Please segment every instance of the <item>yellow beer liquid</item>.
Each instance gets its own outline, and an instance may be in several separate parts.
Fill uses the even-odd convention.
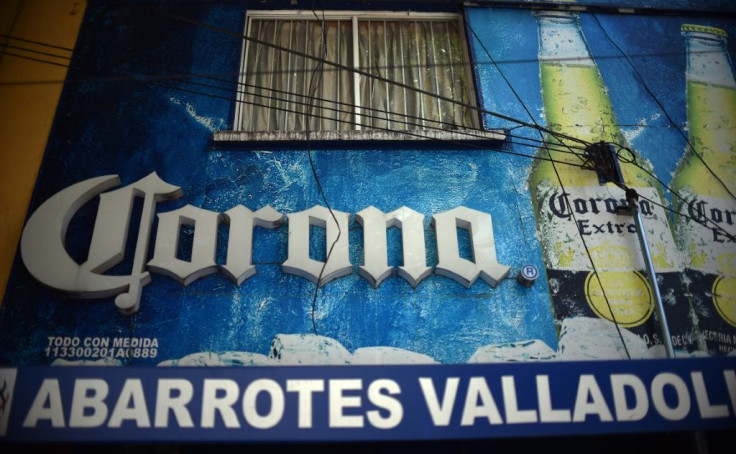
[[[694,81],[688,81],[687,86],[688,125],[690,142],[697,152],[728,188],[732,193],[736,195],[736,88],[720,86]],[[694,194],[727,199],[731,198],[721,183],[716,180],[700,158],[689,151],[680,163],[672,184],[672,189],[679,193],[681,189],[687,188]]]
[[[543,98],[548,129],[589,142],[603,141],[623,145],[625,142],[617,125],[617,120],[598,69],[595,65],[574,65],[543,62],[540,66]],[[570,152],[582,155],[584,145],[578,142],[564,139],[560,140],[548,137],[548,141],[552,143],[551,150],[542,150],[541,157],[555,159],[562,186],[600,186],[597,172],[578,169],[584,160]],[[633,187],[654,187],[651,177],[634,165],[620,159],[619,162],[626,185]],[[529,182],[535,186],[545,180],[560,184],[550,161],[537,160]],[[622,152],[622,159],[628,159],[628,152]],[[571,166],[559,162],[573,164]]]

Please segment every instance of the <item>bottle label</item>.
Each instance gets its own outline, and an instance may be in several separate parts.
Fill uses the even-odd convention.
[[[706,276],[710,276],[708,288],[702,289],[703,293],[710,294],[715,311],[730,326],[736,329],[736,235],[734,235],[736,219],[736,203],[732,200],[689,194],[683,191],[685,201],[676,210],[684,215],[679,218],[676,228],[678,242],[688,261],[688,268],[699,272]],[[692,292],[693,286],[691,281],[690,286]]]
[[[563,271],[547,268],[547,275],[555,317],[559,324],[569,317],[596,317],[614,322],[623,329],[640,337],[649,349],[663,342],[661,328],[654,309],[654,301],[647,281],[643,274],[635,271],[623,272],[597,272],[606,296],[597,282],[596,273],[585,271]],[[699,349],[698,338],[690,305],[682,290],[680,273],[657,273],[657,278],[664,305],[673,346],[676,350],[694,351]],[[722,329],[713,327],[711,337],[721,336]]]
[[[733,284],[736,280],[732,277],[720,276],[691,269],[686,269],[683,275],[697,319],[699,328],[699,334],[703,341],[705,349],[712,355],[724,355],[736,350],[736,327],[734,317],[734,300],[736,299]]]
[[[564,191],[559,186],[546,185],[538,187],[539,215],[539,234],[548,267],[559,270],[582,271],[593,271],[592,260],[597,271],[621,271],[644,270],[645,266],[633,216],[618,210],[627,206],[624,193],[620,188],[607,186],[589,187],[567,187]],[[638,206],[656,272],[674,272],[681,270],[681,261],[671,233],[664,208],[660,206],[658,193],[653,188],[636,188],[640,195]],[[634,285],[636,289],[642,286]]]
[[[614,322],[626,328],[632,328],[643,324],[649,319],[654,310],[654,298],[650,287],[645,276],[635,271],[600,271],[596,273],[588,273],[585,282],[584,293],[589,306],[598,317]]]
[[[736,328],[736,278],[728,276],[719,276],[714,282],[712,290],[713,299],[715,307],[718,313],[727,323]]]
[[[561,320],[570,317],[597,317],[611,321],[637,335],[650,347],[663,343],[661,331],[655,312],[654,293],[646,277],[644,261],[633,216],[618,210],[627,206],[624,193],[620,188],[607,186],[583,187],[566,187],[564,191],[559,186],[541,185],[537,187],[538,217],[538,234],[544,250],[548,278],[556,319]],[[650,248],[674,346],[678,349],[692,351],[698,348],[690,306],[681,289],[680,276],[682,261],[671,232],[665,210],[659,204],[660,199],[656,190],[649,188],[636,188],[640,196],[637,204]]]
[[[682,250],[686,254],[687,262],[691,268],[705,273],[736,277],[736,203],[732,200],[696,195],[682,190],[682,195],[685,202],[678,207],[677,212],[684,214],[678,220],[676,227],[677,238]]]

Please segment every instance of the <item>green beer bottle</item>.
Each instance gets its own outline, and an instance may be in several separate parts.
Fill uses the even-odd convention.
[[[617,208],[627,205],[624,191],[612,183],[600,184],[597,171],[583,169],[582,145],[566,136],[592,143],[602,141],[623,146],[626,141],[617,125],[617,120],[600,72],[589,51],[576,12],[538,12],[540,75],[547,129],[565,137],[547,134],[545,147],[538,150],[529,181],[537,217],[537,233],[542,245],[553,308],[558,325],[567,317],[599,317],[616,323],[640,336],[650,347],[663,342],[659,325],[653,316],[655,301],[644,271],[645,267],[632,215],[618,213]],[[655,181],[641,166],[650,167],[640,156],[630,156],[619,164],[625,185],[641,194],[638,203],[647,235],[670,327],[676,349],[690,350],[696,349],[688,301],[678,295],[680,263],[673,238]]]
[[[682,26],[682,34],[686,38],[687,52],[686,87],[687,118],[690,144],[679,163],[671,187],[681,198],[672,198],[677,212],[675,227],[677,243],[685,258],[685,286],[693,301],[704,346],[710,354],[724,355],[736,349],[736,213],[736,200],[732,197],[736,192],[736,83],[726,47],[727,35],[725,31],[713,27],[687,24]]]

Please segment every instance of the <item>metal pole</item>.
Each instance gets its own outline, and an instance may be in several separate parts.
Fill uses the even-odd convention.
[[[659,320],[667,358],[675,358],[672,341],[656,276],[646,235],[637,204],[638,195],[634,189],[628,189],[626,192],[626,197],[634,219],[640,245],[643,255],[649,282],[652,290],[656,305],[657,315]]]
[[[627,188],[625,192],[628,206],[618,211],[629,213],[634,217],[635,225],[646,268],[648,280],[655,300],[657,315],[659,321],[667,358],[675,358],[671,337],[653,263],[651,258],[651,254],[637,202],[639,196],[633,188]],[[589,146],[586,150],[597,162],[596,169],[601,176],[601,166],[603,173],[601,179],[623,185],[624,179],[618,161],[618,156],[611,145],[603,142]]]

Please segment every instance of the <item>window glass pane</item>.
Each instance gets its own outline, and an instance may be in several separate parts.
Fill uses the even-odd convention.
[[[274,105],[277,121],[273,128],[277,130],[289,130],[288,120],[292,116],[288,109],[293,98],[294,88],[292,84],[292,67],[295,58],[294,54],[286,50],[277,50],[276,55],[276,65],[274,73],[274,87],[280,89],[283,94],[280,101]],[[289,49],[292,42],[293,26],[293,21],[283,21],[277,23],[276,44]]]
[[[358,19],[357,63],[352,60],[354,51],[352,19],[331,20],[251,19],[248,36],[272,45],[248,42],[247,49],[241,113],[241,125],[244,130],[257,131],[281,130],[298,131],[307,129],[306,119],[310,117],[309,130],[356,130],[355,120],[358,113],[361,127],[381,130],[452,129],[474,127],[474,111],[449,100],[470,104],[472,97],[472,86],[469,77],[461,28],[456,20],[427,20],[387,18]],[[355,65],[366,74],[359,76],[359,113],[356,110],[353,88],[355,79],[351,69]],[[304,53],[346,67],[341,69],[303,56],[298,53]],[[272,46],[282,47],[291,51],[276,49]]]
[[[271,90],[274,85],[275,59],[275,50],[269,47],[250,44],[248,48],[248,54],[246,70],[248,77],[240,90],[247,94],[243,97],[242,116],[243,129],[250,130],[271,130],[271,124],[275,124],[275,116],[267,115],[267,110],[263,108],[272,105],[274,95]],[[260,40],[272,40],[275,33],[275,21],[253,21],[251,28],[251,36]]]
[[[464,59],[464,50],[460,36],[460,31],[456,22],[437,23],[433,24],[434,49],[435,65],[439,96],[460,101],[465,104],[470,103],[469,86],[464,83],[466,76],[466,63]],[[440,101],[440,119],[443,129],[452,129],[466,125],[472,125],[472,110],[462,107],[460,104]]]
[[[386,78],[398,82],[395,84],[387,84],[387,99],[389,111],[392,112],[389,116],[389,128],[396,130],[418,129],[417,119],[407,115],[406,90],[403,86],[407,83],[404,73],[403,64],[406,44],[403,39],[401,25],[399,21],[387,21],[385,27],[385,48],[384,53],[387,66],[386,71]]]
[[[404,65],[404,72],[406,76],[407,85],[413,88],[424,91],[426,83],[424,71],[425,61],[424,44],[422,41],[422,34],[419,25],[415,22],[404,21],[402,24],[402,34],[403,44],[406,50]],[[416,121],[422,129],[426,124],[425,117],[424,100],[425,96],[419,91],[409,89],[407,92],[407,114],[420,119]]]
[[[314,118],[312,129],[317,130],[346,130],[353,129],[353,77],[350,71],[326,64],[321,67],[322,75],[318,85],[317,99],[315,105],[321,107],[321,114],[319,109],[314,109],[313,114],[322,118]],[[340,65],[352,67],[352,27],[350,21],[325,21],[325,32],[327,40],[325,48],[316,54],[330,62],[334,62]]]
[[[346,69],[339,70],[339,78],[337,90],[340,109],[340,113],[339,117],[342,122],[339,123],[339,129],[353,129],[354,120],[353,105],[354,81],[353,72]],[[353,67],[353,42],[352,25],[350,21],[341,21],[339,29],[339,42],[336,48],[336,52],[339,58],[338,63],[345,67]]]

